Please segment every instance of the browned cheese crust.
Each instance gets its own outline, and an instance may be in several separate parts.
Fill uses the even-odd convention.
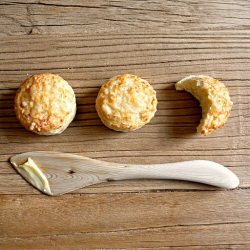
[[[34,75],[25,80],[18,89],[15,99],[15,110],[17,118],[26,129],[41,135],[49,135],[58,134],[64,131],[73,119],[76,111],[76,103],[74,91],[71,87],[63,78],[58,75],[47,73],[44,74]]]
[[[135,130],[150,122],[154,115],[157,109],[157,102],[156,93],[152,86],[145,80],[140,78],[137,76],[129,74],[124,74],[113,77],[105,83],[102,86],[98,94],[96,101],[96,109],[100,118],[105,125],[113,130],[126,132]]]

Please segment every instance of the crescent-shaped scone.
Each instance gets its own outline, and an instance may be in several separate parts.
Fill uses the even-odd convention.
[[[15,99],[15,110],[17,118],[26,129],[41,135],[53,135],[62,133],[68,126],[75,116],[76,110],[76,101],[74,92],[71,86],[61,77],[57,75],[49,73],[34,75],[25,80],[18,89]]]
[[[197,132],[206,135],[223,126],[226,122],[230,114],[231,109],[233,104],[230,99],[229,92],[225,85],[221,82],[211,77],[202,75],[191,75],[177,82],[175,86],[177,90],[185,90],[190,93],[199,101],[202,108],[202,118],[198,127],[197,128]]]
[[[137,76],[129,74],[123,74],[121,75],[115,76],[102,85],[97,97],[96,102],[96,109],[99,116],[103,123],[108,127],[114,130],[126,132],[135,130],[150,122],[154,115],[157,109],[157,104],[156,93],[152,86],[145,80]]]

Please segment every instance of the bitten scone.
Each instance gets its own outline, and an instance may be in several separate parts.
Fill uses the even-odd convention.
[[[76,101],[74,92],[71,86],[61,77],[57,75],[49,73],[34,75],[25,80],[18,89],[15,99],[15,110],[17,118],[26,129],[41,135],[53,135],[62,133],[68,126],[75,116],[76,110]]]
[[[197,132],[206,135],[223,126],[226,122],[230,114],[231,109],[233,104],[230,98],[228,90],[225,85],[221,82],[211,77],[202,75],[192,75],[183,79],[176,83],[176,90],[185,90],[193,95],[197,99],[198,99],[202,108],[202,118],[198,127],[197,128]]]
[[[152,86],[145,80],[140,78],[137,76],[129,74],[125,74],[121,75],[115,76],[103,84],[98,94],[96,101],[96,109],[99,116],[103,123],[108,127],[114,130],[126,132],[135,130],[150,122],[154,115],[156,111],[157,104],[156,93]]]

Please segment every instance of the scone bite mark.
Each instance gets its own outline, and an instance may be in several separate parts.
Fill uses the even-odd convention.
[[[129,74],[124,74],[113,77],[105,83],[101,87],[96,100],[96,109],[99,116],[103,123],[108,127],[114,130],[126,132],[135,130],[141,127],[150,121],[153,117],[156,111],[157,104],[156,93],[152,86],[145,80],[137,76]]]
[[[15,99],[15,109],[16,115],[22,125],[28,130],[41,135],[52,135],[61,133],[66,129],[75,116],[76,110],[76,103],[74,91],[70,85],[61,76],[49,73],[44,74],[34,75],[25,80],[18,89]]]
[[[211,77],[202,75],[191,75],[177,82],[175,86],[177,90],[185,90],[193,95],[199,101],[202,108],[202,118],[198,127],[197,128],[197,132],[203,135],[207,135],[220,128],[224,126],[230,114],[233,104],[230,98],[229,92],[225,85],[221,82]]]

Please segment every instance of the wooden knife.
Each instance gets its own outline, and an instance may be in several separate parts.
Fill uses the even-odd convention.
[[[199,160],[160,164],[141,165],[123,164],[113,163],[92,159],[77,155],[57,152],[37,151],[20,154],[12,157],[10,161],[19,174],[26,180],[36,188],[45,194],[54,196],[64,194],[75,190],[81,188],[95,184],[109,181],[135,179],[167,179],[182,180],[202,183],[228,189],[235,189],[239,184],[239,179],[234,173],[225,167],[215,162],[203,160]]]

